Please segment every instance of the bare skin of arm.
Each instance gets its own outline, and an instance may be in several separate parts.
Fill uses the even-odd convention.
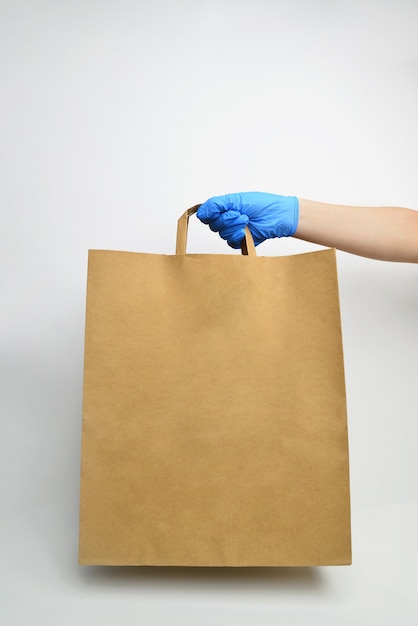
[[[418,211],[399,207],[363,207],[327,204],[299,198],[299,221],[294,237],[307,241],[366,257],[380,260],[418,263]]]

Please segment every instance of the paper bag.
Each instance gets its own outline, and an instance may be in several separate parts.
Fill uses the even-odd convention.
[[[247,229],[245,255],[186,254],[187,221],[195,206],[179,219],[176,256],[96,250],[89,251],[83,413],[79,560],[81,564],[115,565],[232,566],[300,566],[350,564],[351,560],[347,424],[342,345],[335,254],[333,249],[282,257],[258,257]]]

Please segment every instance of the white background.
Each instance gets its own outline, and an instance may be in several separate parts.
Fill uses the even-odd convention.
[[[407,626],[418,624],[417,572],[418,550],[417,424],[418,412],[418,265],[382,263],[338,252],[350,435],[353,542],[353,566],[340,568],[217,570],[198,569],[82,568],[77,565],[79,471],[86,266],[88,247],[173,254],[177,218],[189,206],[221,193],[260,190],[344,204],[399,205],[417,209],[418,3],[414,0],[2,0],[0,5],[1,199],[1,493],[0,620],[3,625],[209,624]],[[192,219],[189,239],[191,252],[235,253],[206,227]],[[317,248],[295,240],[273,240],[258,247],[258,254],[289,254]]]

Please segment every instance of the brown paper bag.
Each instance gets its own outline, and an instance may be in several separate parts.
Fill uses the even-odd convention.
[[[348,455],[345,389],[335,253],[333,249],[285,257],[258,257],[247,230],[245,255],[185,254],[188,217],[196,208],[192,208],[179,219],[176,256],[95,250],[89,252],[83,414],[79,560],[81,564],[114,565],[267,566],[337,565],[351,563]]]

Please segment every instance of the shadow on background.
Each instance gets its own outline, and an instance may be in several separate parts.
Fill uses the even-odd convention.
[[[130,587],[134,585],[155,587],[161,585],[177,588],[184,588],[218,590],[247,590],[261,589],[270,591],[277,590],[319,591],[325,587],[325,578],[320,568],[300,567],[243,567],[151,567],[147,566],[117,567],[111,567],[79,566],[78,570],[81,580],[88,585],[111,587]]]

